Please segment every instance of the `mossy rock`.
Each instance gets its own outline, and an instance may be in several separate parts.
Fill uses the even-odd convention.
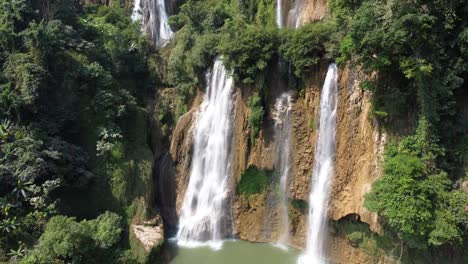
[[[362,243],[363,239],[363,233],[361,232],[356,231],[346,235],[346,236],[348,240],[351,244],[353,247],[357,247]]]
[[[164,242],[160,243],[160,244],[155,246],[148,252],[143,246],[140,242],[135,235],[131,229],[130,232],[130,236],[129,238],[131,251],[133,256],[139,263],[146,264],[160,264],[164,263],[163,258],[162,252],[163,250]]]

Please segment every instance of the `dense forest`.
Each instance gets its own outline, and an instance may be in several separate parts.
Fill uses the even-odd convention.
[[[118,4],[111,6],[82,6],[76,1],[53,1],[3,0],[0,4],[1,20],[1,103],[0,120],[1,146],[0,150],[1,216],[0,256],[5,260],[26,263],[131,263],[134,259],[125,251],[126,245],[122,238],[128,218],[135,214],[125,199],[125,174],[129,165],[124,156],[143,154],[129,153],[140,144],[145,144],[144,131],[139,131],[145,122],[134,117],[142,116],[142,107],[156,80],[152,68],[150,43],[140,35],[138,25],[131,22],[128,12]]]
[[[281,77],[301,94],[309,75],[328,62],[357,67],[369,77],[360,88],[372,92],[372,118],[391,135],[383,160],[384,175],[373,184],[372,191],[365,196],[365,207],[381,216],[387,239],[401,244],[410,252],[466,251],[468,240],[468,194],[461,189],[468,172],[468,95],[468,3],[463,0],[328,0],[329,14],[324,19],[309,23],[297,29],[277,28],[275,21],[275,2],[271,0],[198,0],[176,1],[175,13],[168,19],[176,37],[161,50],[141,31],[138,23],[131,20],[132,1],[112,1],[109,5],[84,3],[78,0],[0,0],[0,263],[141,263],[149,261],[133,251],[129,227],[134,217],[152,215],[156,209],[142,203],[139,197],[145,197],[151,179],[152,149],[149,119],[154,117],[165,137],[181,115],[188,111],[197,91],[203,87],[203,75],[219,55],[227,69],[233,72],[236,84],[255,89],[247,104],[252,110],[249,122],[253,143],[263,124],[269,89],[266,78],[281,62]],[[156,99],[159,87],[170,87],[174,92],[174,101],[159,101],[156,114],[147,109]],[[257,187],[242,181],[248,193]],[[156,264],[160,256],[156,251],[150,261]],[[259,182],[266,176],[252,177]]]

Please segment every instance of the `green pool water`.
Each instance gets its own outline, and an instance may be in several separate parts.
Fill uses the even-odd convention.
[[[173,248],[173,258],[170,264],[265,264],[294,264],[296,263],[299,252],[293,249],[285,250],[270,244],[264,243],[251,243],[243,241],[228,241],[223,244],[222,248],[218,250],[214,250],[208,247],[186,248],[181,247]]]

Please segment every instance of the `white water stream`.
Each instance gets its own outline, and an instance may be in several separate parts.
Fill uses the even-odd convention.
[[[291,124],[291,114],[292,98],[289,93],[284,93],[276,100],[275,107],[276,112],[274,117],[275,125],[275,134],[276,156],[276,164],[279,175],[278,211],[278,235],[277,244],[281,247],[287,247],[289,240],[289,228],[288,205],[288,179],[290,167],[290,146]]]
[[[226,224],[230,208],[228,204],[228,187],[230,172],[230,146],[231,142],[230,131],[232,120],[233,97],[232,93],[233,85],[233,79],[223,66],[219,57],[215,62],[212,70],[206,74],[207,87],[206,92],[198,114],[193,133],[194,141],[190,178],[182,206],[179,222],[179,229],[176,237],[179,245],[189,247],[208,245],[214,248],[220,248],[222,244],[222,239],[225,238]]]
[[[320,116],[318,136],[315,152],[315,157],[312,180],[312,188],[309,199],[308,229],[307,238],[307,245],[305,253],[299,258],[298,263],[303,264],[319,264],[326,263],[325,252],[325,248],[327,233],[327,211],[330,188],[332,182],[334,171],[334,161],[336,145],[335,141],[336,133],[337,100],[338,92],[338,87],[337,83],[338,75],[338,70],[336,64],[331,64],[328,68],[328,70],[321,94],[320,105]]]
[[[167,13],[165,0],[135,0],[132,15],[132,19],[135,21],[140,21],[142,25],[142,29],[145,33],[149,34],[151,38],[155,43],[157,47],[164,47],[170,40],[173,36],[173,33],[168,23],[168,17]]]
[[[279,29],[283,27],[283,6],[282,8],[283,3],[282,0],[277,0],[276,3],[276,23]]]
[[[293,22],[294,28],[299,28],[301,23],[300,21],[300,17],[302,4],[301,0],[297,0],[295,1],[294,10],[292,10],[293,14]]]
[[[283,0],[276,0],[276,23],[278,28],[282,28],[286,26],[289,26],[293,28],[298,28],[301,24],[300,18],[301,12],[302,4],[301,0],[295,0],[293,5],[291,6],[289,10],[286,10],[286,18],[285,15],[284,4]]]

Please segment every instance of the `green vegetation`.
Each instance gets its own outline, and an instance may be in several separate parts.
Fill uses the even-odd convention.
[[[309,122],[309,127],[312,132],[315,128],[315,122],[314,118],[311,118]]]
[[[178,101],[176,113],[178,117],[187,110],[187,106],[191,101],[196,91],[204,82],[204,73],[212,64],[215,57],[221,56],[226,68],[232,72],[238,83],[252,84],[256,81],[260,74],[265,72],[276,51],[277,31],[274,22],[274,4],[272,0],[246,1],[217,1],[213,0],[201,1],[195,1],[189,0],[182,4],[178,13],[170,18],[170,25],[178,30],[173,44],[168,47],[170,54],[167,59],[168,68],[165,81],[176,88]]]
[[[388,225],[398,231],[399,236],[411,247],[418,248],[424,248],[428,246],[439,246],[445,244],[462,245],[465,229],[464,228],[468,222],[468,216],[465,211],[464,205],[468,204],[468,196],[457,190],[451,190],[451,182],[448,177],[447,173],[437,168],[437,160],[442,153],[440,148],[430,136],[426,120],[422,119],[416,135],[405,137],[397,146],[391,145],[386,150],[384,169],[384,176],[375,183],[371,192],[366,197],[366,206],[370,209],[377,212],[385,218]]]
[[[359,219],[353,219],[353,215],[350,215],[340,220],[331,222],[331,228],[333,233],[345,237],[353,247],[357,247],[364,251],[368,255],[373,257],[377,262],[381,256],[389,257],[395,259],[400,259],[402,247],[401,243],[397,242],[394,242],[394,235],[391,233],[387,233],[383,236],[380,236],[370,231],[369,226],[359,221]]]
[[[276,33],[274,29],[266,27],[265,28],[254,25],[250,25],[242,24],[242,22],[235,21],[232,23],[227,24],[225,31],[230,33],[229,34],[225,34],[221,40],[219,50],[223,56],[224,64],[228,69],[232,69],[237,80],[245,84],[253,84],[260,72],[265,70],[274,53]],[[240,30],[241,26],[244,29]]]
[[[460,88],[463,82],[462,74],[466,69],[466,21],[462,18],[466,17],[466,4],[462,1],[456,1],[449,5],[446,1],[434,1],[430,3],[423,1],[403,1],[383,3],[379,1],[354,1],[334,0],[335,14],[347,23],[344,27],[349,29],[341,45],[341,61],[352,60],[361,64],[366,72],[379,72],[372,79],[373,85],[368,85],[374,93],[374,107],[376,111],[389,113],[385,121],[392,121],[413,109],[413,105],[418,104],[419,114],[432,124],[445,127],[450,126],[451,122],[440,121],[454,118],[454,101],[453,94],[456,89]]]
[[[303,79],[307,78],[307,74],[319,64],[323,59],[330,60],[334,60],[338,54],[339,40],[340,35],[337,31],[337,25],[332,21],[327,21],[323,22],[317,22],[308,24],[296,30],[284,30],[282,36],[281,45],[279,48],[280,53],[286,61],[291,63],[293,67],[295,76]]]
[[[254,144],[263,123],[263,118],[265,113],[263,108],[261,99],[257,92],[256,92],[249,98],[248,103],[247,103],[251,110],[251,113],[248,120],[249,124],[251,127],[251,143]]]
[[[362,243],[363,239],[363,233],[358,231],[356,231],[346,235],[346,237],[350,242],[353,246],[357,246]]]
[[[177,104],[176,115],[179,116],[188,110],[187,105],[195,94],[197,87],[204,81],[203,74],[209,67],[217,54],[216,51],[219,41],[219,33],[226,20],[229,16],[226,4],[219,1],[192,1],[190,0],[181,5],[180,12],[176,15],[171,17],[169,21],[173,27],[179,29],[172,45],[170,55],[167,62],[168,66],[166,80],[168,83],[176,88],[177,98]]]
[[[153,155],[148,145],[147,102],[153,99],[155,85],[174,87],[174,91],[161,101],[155,115],[166,135],[179,116],[187,111],[198,89],[204,85],[204,74],[218,55],[239,86],[253,92],[247,102],[251,112],[249,121],[252,145],[262,129],[269,92],[266,79],[279,61],[288,66],[294,76],[281,69],[283,77],[297,89],[321,66],[334,60],[363,71],[366,79],[359,86],[372,94],[372,117],[376,124],[389,132],[391,142],[385,151],[384,174],[366,196],[365,206],[380,216],[386,232],[383,237],[370,233],[367,226],[351,221],[342,222],[337,227],[352,243],[376,257],[396,249],[401,252],[441,252],[466,247],[468,218],[465,209],[468,197],[459,187],[466,179],[468,151],[466,105],[466,86],[468,63],[468,3],[462,0],[412,0],[392,1],[370,0],[329,0],[331,14],[323,20],[310,23],[298,29],[277,29],[275,23],[275,1],[269,0],[189,0],[174,8],[178,13],[170,18],[170,24],[176,32],[175,39],[159,52],[140,34],[139,26],[130,20],[129,1],[113,1],[111,6],[83,6],[74,0],[49,1],[37,0],[0,0],[0,262],[49,263],[135,263],[148,261],[143,254],[131,252],[135,239],[129,238],[127,227],[134,217],[143,218],[153,213],[144,201],[153,189],[152,169]],[[237,192],[246,196],[266,192],[272,178],[267,172],[251,166],[242,175]],[[305,207],[304,201],[291,201],[290,220],[297,223]],[[314,119],[308,125],[314,130]]]
[[[267,171],[259,169],[254,166],[249,166],[241,175],[241,179],[237,187],[237,192],[241,194],[249,196],[255,194],[262,193],[266,191],[271,181],[271,177]]]
[[[207,0],[205,1],[187,1],[180,8],[180,12],[170,18],[171,25],[178,30],[174,47],[170,47],[171,53],[168,63],[168,82],[177,87],[179,96],[186,102],[192,96],[196,87],[201,84],[202,74],[211,64],[215,56],[222,55],[225,66],[232,71],[237,82],[251,85],[255,84],[262,79],[269,65],[279,56],[291,64],[297,76],[302,78],[317,65],[321,58],[333,59],[338,53],[340,39],[342,34],[337,31],[337,25],[333,22],[319,22],[309,24],[297,30],[285,29],[280,32],[277,28],[275,22],[275,2],[270,0],[232,1],[223,1]]]
[[[31,254],[26,257],[21,263],[32,263],[36,264],[45,263],[63,262],[84,263],[97,263],[104,261],[109,261],[107,259],[112,248],[121,238],[122,228],[121,229],[122,218],[116,214],[107,212],[94,220],[88,221],[76,222],[75,218],[63,216],[55,216],[50,219],[38,244]]]
[[[361,88],[372,92],[373,117],[392,134],[392,143],[387,147],[384,162],[384,176],[375,183],[365,202],[366,207],[382,216],[386,231],[397,235],[393,238],[406,247],[424,250],[451,247],[455,250],[461,248],[466,241],[466,226],[468,220],[466,212],[461,204],[467,204],[468,195],[460,190],[460,184],[466,176],[467,147],[466,140],[466,118],[462,111],[463,101],[457,100],[457,95],[462,95],[468,66],[466,47],[468,38],[466,29],[468,10],[466,1],[422,1],[332,0],[330,4],[333,19],[340,25],[342,39],[338,63],[358,64],[367,75],[367,80],[361,83]],[[412,132],[408,136],[408,127],[413,127]]]
[[[295,199],[294,200],[290,200],[290,204],[296,209],[300,210],[304,212],[307,210],[308,206],[308,202],[303,200]]]
[[[0,0],[0,262],[9,260],[27,263],[132,263],[124,233],[132,215],[126,215],[125,210],[135,198],[145,195],[151,187],[151,166],[153,158],[146,141],[146,125],[145,100],[156,80],[150,69],[154,64],[151,45],[140,35],[139,26],[130,21],[129,10],[122,9],[118,2],[110,6],[80,6],[76,0],[52,1],[45,6],[40,0]]]

